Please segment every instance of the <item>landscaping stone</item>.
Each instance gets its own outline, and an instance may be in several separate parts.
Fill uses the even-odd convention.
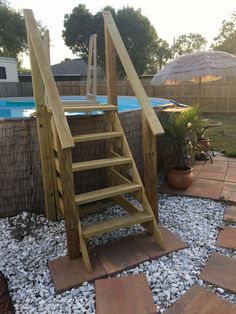
[[[48,261],[67,255],[65,229],[64,222],[48,222],[44,216],[31,215],[31,223],[28,232],[19,232],[22,236],[22,240],[16,239],[12,231],[12,225],[16,226],[19,220],[18,228],[23,228],[25,218],[20,220],[20,216],[27,217],[27,213],[13,217],[10,225],[7,219],[0,219],[0,269],[8,277],[9,291],[17,314],[26,313],[36,314],[41,313],[72,313],[95,314],[95,293],[94,284],[85,282],[79,287],[57,295],[48,266]],[[198,198],[180,196],[160,195],[159,200],[159,206],[161,226],[166,228],[188,244],[188,248],[171,253],[156,260],[146,261],[135,267],[118,274],[118,278],[133,274],[145,274],[157,309],[163,313],[186,292],[195,284],[200,285],[223,298],[236,304],[236,294],[227,292],[224,288],[203,282],[199,275],[213,251],[218,252],[236,259],[236,252],[216,246],[216,241],[219,231],[223,225],[222,221],[225,207],[224,203]],[[92,248],[132,235],[136,235],[144,230],[141,226],[136,226],[132,228],[124,229],[93,238],[88,242]],[[119,206],[115,205],[103,214],[87,217],[83,220],[83,224],[89,224],[96,220],[100,221],[121,214],[125,214]],[[221,288],[220,292],[217,288]]]

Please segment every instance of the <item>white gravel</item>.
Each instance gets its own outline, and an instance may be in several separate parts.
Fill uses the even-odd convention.
[[[80,287],[59,295],[55,291],[47,264],[49,260],[66,254],[66,242],[64,222],[49,223],[43,216],[30,215],[25,212],[10,219],[0,219],[0,269],[9,278],[9,288],[17,313],[95,313],[95,301],[94,284],[85,283]],[[224,208],[224,203],[197,198],[161,195],[159,201],[161,225],[166,227],[188,243],[189,248],[172,253],[157,260],[142,263],[138,267],[122,273],[117,276],[142,272],[146,274],[156,305],[162,313],[194,284],[202,286],[230,301],[236,303],[236,294],[226,293],[223,289],[207,285],[197,277],[205,264],[211,252],[215,251],[236,258],[236,251],[224,249],[215,246],[216,239],[219,231],[223,224],[222,220]],[[125,229],[95,238],[89,243],[92,247],[122,237],[139,232],[143,229],[139,225],[133,228]],[[124,213],[117,205],[112,208],[112,214],[106,213],[106,216]],[[83,222],[88,224],[93,221],[90,217]],[[98,219],[104,219],[103,215]]]

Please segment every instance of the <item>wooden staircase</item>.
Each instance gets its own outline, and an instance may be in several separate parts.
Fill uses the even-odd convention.
[[[115,230],[132,226],[138,224],[142,224],[155,239],[160,246],[164,248],[159,228],[147,199],[144,188],[136,167],[116,111],[118,107],[114,106],[111,112],[111,105],[98,105],[93,108],[100,111],[102,106],[105,123],[109,126],[106,132],[76,135],[72,137],[76,146],[82,142],[106,140],[106,158],[72,163],[67,166],[72,170],[70,175],[72,178],[72,173],[100,168],[106,168],[107,179],[109,186],[101,189],[75,195],[74,191],[73,182],[70,183],[70,194],[74,201],[77,212],[77,217],[79,229],[79,240],[81,253],[88,271],[92,271],[88,250],[86,244],[86,240],[94,236]],[[129,215],[107,220],[107,221],[83,227],[81,223],[80,207],[89,204],[107,199],[111,199],[120,204],[128,213]],[[67,209],[63,191],[66,189],[67,182],[63,181],[63,164],[62,166],[63,159],[59,159],[62,152],[55,127],[52,120],[53,147],[57,180],[57,188],[59,192],[59,205],[61,211],[64,215]],[[138,199],[143,209],[142,211],[125,198],[124,194],[128,194]],[[89,105],[75,106],[73,111],[78,112],[88,112]]]
[[[81,255],[88,271],[92,271],[86,240],[94,236],[138,224],[142,224],[163,250],[164,245],[160,230],[151,207],[149,203],[141,180],[119,119],[117,112],[117,106],[110,104],[104,105],[88,102],[61,103],[56,84],[53,77],[45,50],[33,14],[31,10],[24,10],[29,46],[36,111],[40,149],[47,217],[55,220],[55,214],[59,210],[64,215],[67,238],[68,256],[75,259]],[[96,202],[109,199],[117,202],[127,211],[127,215],[86,226],[81,223],[81,215],[89,212],[86,206],[93,205],[96,209]],[[102,114],[105,121],[105,128],[102,132],[87,134],[79,134],[72,136],[65,112],[74,112],[86,114],[93,112]],[[106,168],[107,186],[101,189],[90,191],[86,193],[76,194],[74,184],[74,173],[99,168]],[[83,142],[106,141],[106,158],[77,162],[72,162],[72,149]],[[155,124],[157,119],[155,113],[150,109],[146,97],[140,102],[152,126],[153,131],[157,132],[159,127]],[[136,199],[141,204],[141,209],[127,198],[127,194]]]

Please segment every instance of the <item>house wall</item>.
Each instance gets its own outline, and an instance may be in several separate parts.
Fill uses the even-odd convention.
[[[6,78],[4,79],[0,78],[0,83],[3,82],[19,82],[18,77],[17,69],[17,65],[15,59],[9,58],[0,58],[0,67],[1,69],[0,70],[4,70],[5,68]]]

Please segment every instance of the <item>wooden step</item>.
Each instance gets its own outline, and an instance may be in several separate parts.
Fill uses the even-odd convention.
[[[91,160],[82,162],[74,163],[72,165],[72,170],[73,172],[100,168],[113,166],[118,165],[127,164],[132,162],[132,158],[128,157],[115,157],[111,158],[108,158],[95,160]]]
[[[63,106],[64,111],[67,112],[84,112],[101,111],[113,111],[117,110],[117,106],[111,105],[65,105],[67,106]]]
[[[108,198],[126,193],[133,192],[137,191],[141,189],[141,185],[133,183],[127,183],[123,184],[106,188],[93,191],[85,193],[80,194],[75,196],[75,201],[77,205],[85,204],[96,201]]]
[[[115,132],[108,132],[94,133],[81,135],[73,136],[73,139],[75,143],[82,142],[92,141],[99,140],[103,140],[107,139],[118,138],[123,136],[123,132],[117,132],[113,131]]]
[[[83,234],[85,239],[89,238],[96,235],[109,232],[113,230],[118,230],[116,229],[124,228],[137,224],[148,222],[153,220],[153,216],[152,215],[145,212],[138,212],[140,213],[135,213],[131,214],[128,216],[126,216],[110,219],[106,221],[99,223],[94,224],[84,227],[83,228]]]

